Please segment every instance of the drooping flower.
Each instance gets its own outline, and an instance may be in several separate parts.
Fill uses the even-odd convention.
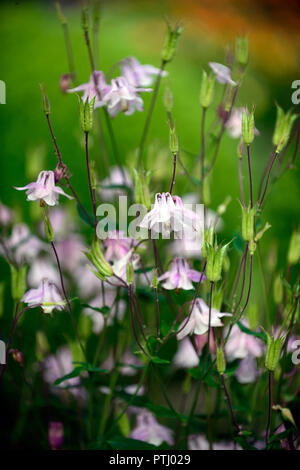
[[[166,427],[158,423],[153,414],[148,411],[141,411],[137,416],[137,423],[135,427],[130,434],[130,438],[146,442],[153,445],[158,446],[165,442],[170,445],[174,445],[173,431]]]
[[[242,135],[242,116],[244,111],[245,113],[245,108],[241,107],[242,108],[233,108],[230,114],[229,118],[226,122],[225,126],[229,134],[232,138],[240,138]],[[254,131],[255,135],[259,135],[259,131],[255,127]]]
[[[72,89],[69,89],[68,92],[71,93],[83,92],[82,99],[85,103],[88,98],[89,103],[94,97],[96,97],[94,106],[95,110],[96,108],[104,106],[106,102],[104,99],[105,95],[110,91],[110,86],[106,83],[104,75],[102,71],[94,71],[91,75],[89,81]]]
[[[132,264],[133,270],[137,269],[139,264],[140,259],[139,255],[130,250],[127,254],[120,259],[114,262],[112,266],[113,271],[115,275],[122,279],[123,279],[123,281],[127,283],[127,265],[130,261]],[[114,278],[114,282],[116,281]]]
[[[59,275],[57,269],[52,265],[52,260],[49,255],[49,258],[43,257],[38,257],[33,260],[29,268],[27,280],[30,287],[35,287],[40,284],[41,280],[45,278],[54,283],[57,284],[60,282]]]
[[[204,347],[208,340],[208,336],[205,332],[205,334],[199,335],[194,335],[194,341],[196,349],[199,355],[201,355]],[[216,351],[216,347],[214,339],[214,335],[212,330],[211,328],[210,335],[210,350],[211,354],[215,354]]]
[[[106,249],[105,254],[105,258],[109,261],[114,261],[119,260],[125,256],[129,252],[132,245],[133,240],[129,237],[125,237],[124,232],[115,230],[109,232],[107,237],[103,243]]]
[[[209,327],[209,308],[202,298],[197,298],[193,309],[189,316],[183,321],[179,327],[177,335],[177,339],[180,340],[191,334],[202,335],[208,331]],[[220,327],[224,325],[221,321],[221,318],[225,316],[231,316],[231,313],[221,313],[213,307],[211,310],[211,321],[210,323],[211,327]]]
[[[0,202],[0,226],[6,227],[10,225],[12,220],[12,211],[11,209]]]
[[[126,189],[120,186],[127,186],[128,188],[132,188],[133,184],[129,174],[126,168],[124,167],[121,168],[117,166],[111,167],[109,176],[102,180],[100,184],[100,195],[102,200],[106,200],[110,201],[116,196],[127,195]]]
[[[30,306],[34,306],[40,304],[44,313],[49,313],[51,314],[54,309],[63,310],[65,306],[65,301],[61,295],[56,285],[52,282],[45,278],[39,284],[38,288],[33,288],[26,292],[23,297],[22,301]]]
[[[49,423],[48,432],[48,442],[52,450],[59,450],[62,448],[64,440],[64,430],[63,423],[61,422],[51,422]]]
[[[213,71],[216,76],[216,80],[220,83],[225,84],[230,84],[234,86],[237,84],[233,81],[231,77],[231,72],[230,68],[222,64],[214,62],[209,62],[209,65]]]
[[[135,110],[143,111],[144,107],[142,98],[136,93],[141,92],[145,92],[152,91],[151,89],[143,88],[136,88],[131,85],[127,82],[126,78],[122,77],[117,78],[112,80],[110,90],[104,95],[103,100],[107,105],[107,109],[111,117],[114,118],[120,111],[128,116],[133,114]]]
[[[175,258],[172,263],[171,270],[166,272],[158,278],[158,281],[166,281],[161,285],[168,290],[177,289],[190,290],[194,288],[192,282],[199,282],[202,275],[202,282],[206,279],[205,275],[197,271],[190,268],[188,263],[185,259],[181,258]]]
[[[252,383],[255,382],[259,374],[259,370],[257,366],[257,362],[255,357],[252,355],[248,355],[248,356],[241,360],[239,366],[235,372],[235,375],[238,381],[242,384]]]
[[[184,338],[179,344],[178,349],[173,359],[173,363],[176,368],[180,368],[187,369],[197,367],[199,363],[199,358],[189,338]]]
[[[40,240],[38,237],[32,235],[27,225],[22,223],[13,226],[11,235],[8,239],[4,240],[5,249],[0,245],[0,254],[4,255],[8,253],[17,264],[19,265],[25,262],[29,262],[33,259],[43,250],[48,251],[48,245]]]
[[[263,345],[259,339],[251,335],[246,334],[241,330],[237,324],[232,327],[230,335],[227,342],[225,346],[225,352],[229,360],[239,359],[243,359],[250,355],[254,357],[260,357],[263,353]],[[243,324],[244,326],[249,328],[248,322],[244,321]]]
[[[153,208],[147,213],[139,225],[140,227],[149,229],[155,234],[161,233],[165,236],[169,236],[171,231],[174,231],[176,235],[182,237],[185,233],[187,237],[192,232],[198,232],[201,228],[201,221],[195,212],[185,207],[180,197],[178,196],[171,196],[170,193],[157,193],[155,196],[155,200]]]
[[[58,202],[59,194],[63,195],[70,199],[74,198],[65,193],[61,187],[55,185],[54,171],[41,171],[36,182],[29,183],[29,184],[23,187],[17,187],[14,189],[21,190],[26,190],[27,198],[28,201],[43,200],[50,206],[53,206],[59,203]]]
[[[160,69],[155,67],[151,65],[142,65],[136,58],[132,57],[128,57],[121,61],[121,68],[122,74],[130,85],[137,88],[142,87],[147,87],[152,85],[155,76],[156,76],[160,73]],[[164,71],[160,74],[163,76],[166,76],[168,72]]]

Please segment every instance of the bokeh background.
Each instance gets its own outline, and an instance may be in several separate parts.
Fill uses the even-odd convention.
[[[166,31],[165,17],[172,21],[179,21],[185,26],[175,59],[168,67],[169,76],[166,80],[174,95],[174,116],[181,149],[183,162],[191,172],[194,167],[194,156],[199,151],[201,115],[199,97],[202,69],[208,70],[208,61],[224,62],[232,49],[236,35],[248,35],[250,43],[250,60],[245,79],[237,101],[238,106],[255,105],[256,126],[260,132],[253,145],[252,153],[254,188],[256,192],[261,173],[272,149],[271,139],[276,115],[275,101],[286,110],[291,107],[292,82],[300,77],[300,17],[299,2],[293,1],[184,0],[136,1],[101,1],[98,68],[108,73],[117,62],[128,56],[136,56],[140,62],[160,66],[160,54]],[[54,2],[2,1],[0,7],[1,22],[0,33],[1,50],[0,77],[6,84],[6,105],[0,105],[0,201],[14,209],[16,221],[25,221],[32,227],[36,217],[33,207],[25,201],[25,195],[16,191],[13,187],[26,185],[43,169],[54,169],[56,162],[53,147],[42,110],[40,84],[45,84],[51,102],[52,122],[64,160],[71,170],[73,185],[85,204],[89,205],[89,193],[85,178],[85,158],[79,122],[77,96],[62,93],[59,84],[61,75],[69,71],[62,29],[58,20]],[[300,192],[298,164],[296,159],[295,168],[287,172],[272,188],[272,194],[266,201],[262,222],[269,221],[273,227],[265,234],[262,246],[263,256],[276,252],[278,257],[278,269],[284,264],[291,233],[299,222],[299,202]],[[215,210],[229,194],[233,199],[224,217],[224,228],[219,238],[230,241],[240,229],[240,218],[237,147],[238,142],[225,134],[211,182],[211,209]],[[163,191],[171,173],[171,161],[168,151],[169,131],[162,100],[163,92],[162,86],[157,102],[147,142],[153,174],[152,192]],[[68,22],[78,82],[87,82],[90,75],[90,67],[80,22],[80,2],[61,1]],[[138,146],[146,115],[137,112],[132,116],[117,115],[113,123],[124,165],[134,166],[134,152]],[[9,313],[12,307],[9,286],[9,267],[0,259],[0,281],[4,288],[5,301],[2,306],[1,335],[7,336],[11,323]],[[107,176],[98,140],[95,135],[91,140],[91,158],[95,159],[100,178]],[[263,306],[261,279],[255,264],[252,300]],[[182,174],[178,173],[176,181],[176,193],[182,195],[195,190]],[[32,336],[40,321],[37,313],[25,322],[25,335]],[[48,331],[54,350],[60,333],[54,329],[60,325],[54,322]],[[215,109],[207,116],[210,123],[215,119]],[[152,96],[144,94],[145,110]],[[71,207],[72,202],[63,201],[66,207]],[[26,437],[29,443],[31,434],[29,430]],[[221,97],[221,85],[216,93]],[[286,155],[287,161],[294,147]],[[110,144],[106,133],[103,138]],[[13,410],[13,399],[9,406]]]

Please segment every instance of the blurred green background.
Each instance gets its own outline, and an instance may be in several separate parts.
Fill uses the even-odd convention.
[[[262,134],[254,141],[253,153],[254,186],[258,184],[260,173],[271,150],[271,138],[275,117],[275,100],[286,109],[291,106],[291,82],[299,77],[299,17],[292,1],[279,6],[279,2],[239,2],[233,1],[217,2],[170,2],[117,1],[113,2],[101,2],[101,16],[99,46],[100,56],[100,68],[106,72],[119,60],[130,55],[136,56],[141,62],[159,66],[161,49],[166,31],[164,17],[182,21],[184,29],[175,60],[168,67],[169,75],[168,82],[174,94],[174,114],[181,147],[197,154],[200,143],[200,119],[199,92],[202,70],[210,60],[224,62],[227,49],[233,46],[235,35],[242,33],[250,37],[250,62],[237,105],[256,105],[256,125]],[[54,2],[21,2],[1,2],[1,28],[0,35],[3,53],[1,60],[1,79],[5,81],[7,89],[7,104],[0,106],[1,149],[1,200],[18,211],[21,219],[27,218],[29,209],[24,196],[14,190],[13,185],[22,186],[28,183],[30,176],[44,168],[49,169],[54,167],[56,160],[41,106],[40,82],[46,85],[51,103],[52,121],[63,156],[73,175],[73,184],[83,199],[88,201],[87,185],[81,185],[85,162],[80,135],[77,96],[62,94],[59,87],[60,76],[68,70],[63,34],[57,16]],[[264,218],[272,223],[273,228],[265,238],[276,236],[285,252],[290,233],[298,218],[299,184],[299,172],[293,171],[287,174],[272,188],[272,203],[266,205]],[[225,135],[212,180],[212,210],[230,194],[233,200],[225,220],[225,235],[230,237],[239,224],[239,206],[236,200],[239,196],[236,153],[237,141]],[[79,83],[86,82],[90,74],[90,68],[80,23],[80,5],[75,2],[61,2],[68,21]],[[118,115],[113,124],[124,162],[130,163],[131,153],[137,148],[144,123],[145,113],[136,113],[130,117]],[[161,93],[155,110],[147,144],[155,140],[159,157],[153,164],[154,176],[165,175],[170,162],[167,155],[162,159],[160,150],[168,147],[168,129]],[[97,164],[100,175],[104,177],[98,140],[95,136],[91,153]],[[183,177],[177,179],[177,194],[193,190]],[[189,169],[193,169],[193,157],[184,154],[182,158]],[[146,111],[151,95],[144,94]],[[155,191],[164,189],[156,186]]]

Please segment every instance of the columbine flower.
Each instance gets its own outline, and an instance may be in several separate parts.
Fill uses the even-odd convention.
[[[36,257],[32,262],[28,274],[27,280],[30,287],[34,287],[40,284],[41,280],[45,278],[52,282],[56,284],[60,281],[58,272],[56,268],[52,265],[52,261],[50,257],[49,258],[41,257]]]
[[[107,85],[104,75],[102,71],[94,71],[91,75],[88,83],[80,85],[75,88],[67,90],[70,93],[76,92],[75,93],[83,91],[82,99],[85,103],[87,99],[90,101],[95,97],[96,97],[94,108],[97,108],[105,105],[105,101],[104,98],[106,94],[110,91],[110,86]]]
[[[235,372],[235,375],[238,381],[242,384],[252,383],[255,382],[259,374],[259,370],[257,367],[256,359],[253,355],[248,355],[248,356],[241,360],[238,368]]]
[[[0,225],[5,227],[9,226],[12,220],[12,211],[11,209],[0,202]]]
[[[191,334],[202,335],[208,331],[209,327],[209,308],[204,301],[200,298],[196,299],[194,307],[188,319],[187,318],[183,321],[178,330],[177,339],[180,340]],[[231,316],[231,313],[222,313],[218,312],[215,308],[211,308],[211,327],[219,327],[224,326],[220,319],[225,316]]]
[[[214,62],[209,62],[209,65],[213,71],[216,76],[216,80],[220,83],[225,84],[230,84],[234,86],[236,85],[236,81],[235,83],[231,78],[231,70],[226,66],[222,64]]]
[[[250,355],[254,357],[260,357],[263,353],[263,347],[259,339],[251,335],[242,332],[238,325],[235,324],[232,328],[231,332],[225,347],[225,351],[227,356],[230,360],[239,359],[243,359]],[[244,326],[249,327],[248,322],[243,322]]]
[[[147,87],[153,84],[154,76],[159,75],[160,69],[155,67],[151,65],[141,65],[137,59],[133,57],[129,57],[121,61],[121,66],[122,74],[125,78],[129,84],[137,88],[140,87]],[[161,76],[166,76],[167,72],[163,71]]]
[[[122,279],[127,283],[127,265],[130,261],[132,264],[133,270],[137,269],[137,268],[139,264],[140,256],[132,251],[131,249],[127,254],[120,259],[114,262],[112,266],[113,271],[115,275]]]
[[[48,245],[44,243],[38,238],[32,235],[31,234],[27,225],[21,223],[13,226],[11,235],[8,239],[4,241],[5,245],[5,250],[0,245],[0,254],[5,255],[7,251],[12,257],[18,265],[22,264],[24,261],[29,262],[38,255],[41,250],[48,250]]]
[[[230,116],[225,125],[229,134],[232,138],[240,138],[242,135],[242,116],[244,111],[245,113],[245,108],[241,107],[242,108],[233,108],[230,114]],[[255,135],[259,135],[259,131],[255,127],[254,131]]]
[[[111,201],[115,197],[113,196],[127,195],[126,189],[121,188],[117,188],[117,186],[126,186],[132,189],[133,184],[129,174],[126,168],[123,166],[121,170],[119,166],[114,166],[110,168],[110,173],[108,177],[101,181],[100,186],[100,195],[103,200]]]
[[[142,411],[137,416],[137,422],[136,427],[131,431],[130,438],[142,441],[158,446],[165,442],[170,445],[174,445],[173,431],[166,427],[159,424],[156,420],[153,414],[148,411]]]
[[[170,193],[156,193],[155,198],[154,207],[146,214],[139,226],[153,231],[153,233],[162,233],[165,235],[169,235],[171,230],[181,235],[188,233],[199,231],[201,223],[195,212],[186,208],[182,202],[181,198],[178,196],[171,196]]]
[[[141,97],[136,92],[145,92],[152,91],[151,89],[141,88],[135,88],[127,82],[126,78],[122,77],[117,78],[112,80],[110,90],[104,95],[103,99],[107,105],[107,109],[111,117],[115,117],[121,110],[125,115],[132,115],[135,110],[143,111],[143,101]]]
[[[41,304],[42,309],[44,313],[52,313],[53,309],[64,310],[65,302],[60,293],[56,285],[45,278],[41,282],[37,289],[31,289],[24,294],[22,301],[30,306]]]
[[[170,271],[168,271],[159,277],[157,281],[166,281],[161,285],[168,290],[177,289],[190,290],[194,288],[192,282],[199,282],[202,275],[202,282],[206,279],[205,275],[197,271],[190,268],[188,263],[185,259],[181,258],[175,258],[172,263],[172,267]]]
[[[59,194],[63,195],[70,199],[74,199],[65,193],[61,187],[55,186],[54,171],[43,171],[39,173],[37,181],[29,184],[23,187],[17,187],[14,189],[21,190],[26,190],[27,198],[28,201],[43,200],[50,206],[58,205],[58,200]]]
[[[202,353],[202,351],[208,339],[208,335],[205,333],[206,334],[199,335],[195,335],[194,337],[194,341],[197,352],[200,356]],[[210,350],[211,354],[215,354],[216,350],[215,340],[214,339],[214,335],[212,330],[211,328],[210,335]]]
[[[104,246],[106,249],[105,253],[105,257],[108,261],[115,260],[119,260],[125,256],[129,252],[132,245],[133,240],[129,237],[125,237],[124,232],[115,230],[108,233],[108,237],[104,241]]]
[[[189,338],[184,338],[179,344],[178,349],[174,357],[173,361],[175,368],[180,368],[187,369],[197,367],[199,363],[199,358]]]

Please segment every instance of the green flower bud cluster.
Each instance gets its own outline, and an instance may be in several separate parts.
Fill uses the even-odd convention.
[[[280,153],[287,143],[289,139],[294,121],[295,121],[298,116],[297,114],[293,114],[290,109],[286,114],[280,106],[276,105],[277,109],[277,114],[275,128],[273,136],[273,143],[276,149],[276,153]]]
[[[280,358],[281,350],[284,341],[284,337],[278,337],[276,340],[273,336],[271,337],[267,332],[267,347],[265,359],[265,366],[268,371],[273,372],[274,372],[278,364]]]
[[[93,265],[97,270],[98,271],[92,270],[93,272],[99,279],[104,280],[108,277],[112,276],[113,274],[112,266],[108,263],[100,249],[99,243],[100,242],[97,241],[93,242],[92,248],[87,252],[85,252],[85,254],[88,259]]]
[[[242,117],[242,134],[243,140],[246,146],[248,146],[253,142],[254,138],[255,127],[254,116],[254,108],[250,113],[248,109],[247,109],[243,112]]]
[[[218,246],[216,242],[214,245],[207,243],[206,249],[207,251],[207,256],[206,275],[207,279],[211,282],[215,282],[220,280],[222,272],[224,261],[225,254],[229,243],[223,246]]]
[[[249,45],[248,38],[246,37],[238,37],[236,38],[235,49],[235,55],[238,63],[243,67],[247,66],[249,55]]]
[[[172,29],[171,25],[168,24],[168,28],[167,35],[164,46],[162,50],[162,54],[161,55],[163,62],[167,63],[171,61],[175,55],[178,41],[183,29],[181,26],[177,25],[176,24],[174,29]]]
[[[200,92],[200,105],[204,108],[208,108],[212,103],[214,95],[215,82],[216,78],[215,74],[211,73],[208,75],[205,70],[203,70],[202,77],[201,87]]]
[[[95,100],[95,96],[91,101],[89,101],[88,97],[84,103],[81,98],[79,98],[80,114],[80,121],[83,132],[88,133],[92,129],[93,123],[93,113]]]

